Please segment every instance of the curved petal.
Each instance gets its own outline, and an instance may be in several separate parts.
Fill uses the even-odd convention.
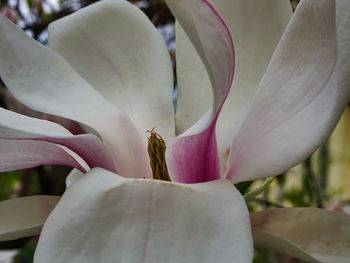
[[[0,108],[0,139],[22,139],[44,141],[55,143],[65,146],[80,156],[90,168],[99,167],[115,172],[115,167],[110,154],[100,140],[95,136],[90,134],[74,135],[61,126],[55,123],[43,120],[32,118],[12,112],[2,108]]]
[[[47,218],[60,199],[58,196],[32,196],[28,197],[25,197],[8,200],[0,202],[0,241],[12,240],[30,236],[39,235],[42,227]]]
[[[0,139],[0,172],[10,171],[30,168],[42,165],[64,165],[76,168],[84,173],[90,168],[73,152],[63,146],[43,141],[27,140]]]
[[[81,179],[85,176],[83,173],[76,169],[72,169],[72,170],[68,175],[66,178],[66,189],[68,189],[71,185],[75,183]]]
[[[238,191],[227,181],[216,181],[207,183],[191,185],[178,184],[155,180],[126,179],[98,168],[92,170],[83,178],[71,186],[66,192],[45,223],[35,255],[35,262],[87,262],[102,262],[106,263],[119,262],[131,262],[135,263],[156,262],[183,263],[181,262],[224,263],[230,262],[234,259],[241,263],[251,263],[253,254],[249,216],[244,200]]]
[[[276,251],[287,254],[295,258],[300,259],[304,262],[317,263],[321,263],[318,260],[307,253],[307,252],[297,245],[289,240],[282,237],[274,234],[270,232],[258,229],[252,229],[253,236],[254,242],[254,246],[258,248],[263,248]],[[335,262],[328,262],[331,263],[337,263]],[[342,261],[338,263],[343,263]]]
[[[142,136],[146,139],[146,131],[156,127],[158,133],[167,141],[174,137],[174,112],[172,103],[173,75],[170,58],[165,42],[158,31],[139,8],[124,0],[105,0],[78,11],[49,25],[49,46],[65,58],[67,62],[71,64],[74,69],[109,101],[128,114]]]
[[[85,132],[81,126],[75,121],[60,117],[40,112],[34,110],[29,108],[20,102],[10,93],[8,89],[4,89],[2,93],[3,98],[5,103],[5,108],[11,111],[27,116],[40,119],[46,120],[57,123],[65,128],[73,134],[76,135],[85,133]]]
[[[3,16],[0,14],[0,76],[13,95],[20,101],[30,108],[47,113],[64,117],[86,124],[98,131],[113,157],[119,173],[135,177],[146,176],[151,176],[145,144],[128,117],[122,112],[109,103],[94,89],[72,69],[70,65],[57,54],[34,40],[28,36]]]
[[[254,244],[258,247],[262,247],[272,249],[310,262],[339,263],[348,262],[350,255],[350,217],[342,214],[321,209],[313,208],[282,208],[280,209],[274,209],[252,213],[251,216],[254,240]]]
[[[216,122],[222,106],[227,96],[232,83],[234,67],[234,54],[233,45],[229,31],[221,18],[212,6],[207,1],[195,0],[197,1],[183,0],[168,0],[167,2],[170,8],[192,41],[204,64],[211,80],[214,94],[213,109],[206,114],[203,118],[183,134],[172,141],[168,147],[166,152],[167,162],[171,177],[174,181],[188,183],[204,182],[221,178],[215,131]]]
[[[338,15],[343,10],[350,11],[350,1],[338,2],[325,0],[317,1],[304,0],[298,7],[291,20],[274,54],[255,96],[252,106],[233,143],[230,168],[227,178],[235,182],[277,175],[300,162],[308,156],[325,141],[335,126],[350,98],[349,79],[350,68],[349,63],[350,55],[349,51],[350,21],[349,12]]]
[[[236,61],[235,74],[231,90],[221,111],[216,128],[222,174],[226,172],[226,163],[234,137],[241,122],[249,109],[253,96],[264,73],[277,44],[292,14],[292,9],[289,0],[272,0],[268,1],[252,0],[236,0],[232,1],[210,0],[223,18],[229,29],[235,45],[235,57]],[[203,115],[207,110],[212,98],[211,86],[204,66],[194,48],[182,29],[178,25],[176,33],[178,94],[176,117],[176,133],[182,133]]]

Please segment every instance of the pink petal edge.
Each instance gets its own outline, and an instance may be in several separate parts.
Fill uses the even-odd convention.
[[[203,41],[199,35],[201,46],[195,46],[206,66],[209,75],[210,75],[215,96],[214,106],[215,110],[212,112],[211,116],[206,122],[203,129],[201,124],[198,122],[189,129],[196,132],[190,135],[186,132],[170,142],[166,155],[168,166],[172,179],[177,182],[186,183],[196,183],[214,180],[221,179],[220,170],[219,158],[215,131],[216,123],[222,107],[227,97],[231,87],[233,79],[235,64],[234,48],[231,36],[229,30],[221,17],[210,3],[206,0],[199,1],[207,7],[205,11],[208,16],[205,18],[200,12],[200,6],[190,6],[186,0],[177,2],[179,6],[182,2],[187,2],[187,6],[186,12],[178,16],[176,8],[176,4],[168,0],[169,7],[175,14],[180,23],[185,22],[182,26],[187,33],[189,29],[186,25],[186,16],[192,17],[198,15],[194,18],[196,22],[195,26],[191,20],[189,27],[193,26],[202,30],[195,31],[200,35],[201,32],[212,33],[213,26],[219,27],[219,31],[215,28],[217,34],[215,38],[211,37],[211,41]],[[188,33],[188,35],[196,45],[196,37]],[[227,65],[221,66],[226,61]],[[207,19],[213,17],[213,21]],[[224,50],[217,48],[221,46]],[[199,52],[203,48],[203,53]]]
[[[101,141],[96,136],[89,134],[73,135],[58,124],[47,121],[29,117],[0,108],[0,139],[10,139],[19,141],[24,140],[43,141],[61,145],[66,147],[81,157],[90,168],[99,167],[103,168],[112,172],[116,172],[116,170],[112,157]]]
[[[0,139],[0,172],[3,172],[17,170],[35,167],[41,165],[64,165],[71,166],[79,170],[84,173],[88,170],[77,160],[63,148],[55,144],[47,142],[28,140],[12,140]]]

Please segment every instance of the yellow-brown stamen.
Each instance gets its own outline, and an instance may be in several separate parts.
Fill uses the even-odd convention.
[[[150,159],[150,165],[152,170],[153,178],[154,179],[167,181],[171,181],[168,171],[165,158],[165,154],[166,146],[165,142],[161,136],[154,131],[155,128],[151,129],[153,130],[146,131],[150,133],[150,137],[148,137],[148,146],[147,148]]]

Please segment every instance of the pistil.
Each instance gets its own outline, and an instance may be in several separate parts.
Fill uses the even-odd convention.
[[[146,132],[150,133],[150,137],[148,137],[148,146],[147,148],[150,159],[150,165],[152,170],[153,178],[154,179],[158,180],[171,181],[169,175],[165,158],[165,154],[166,146],[165,142],[161,136],[153,130],[156,128],[153,128],[153,129]]]

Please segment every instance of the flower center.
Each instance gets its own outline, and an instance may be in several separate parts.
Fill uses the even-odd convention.
[[[170,177],[169,176],[166,162],[165,157],[166,144],[162,137],[154,131],[155,127],[151,130],[146,131],[151,134],[149,138],[148,136],[148,146],[147,148],[150,159],[150,165],[152,170],[153,178],[154,179],[167,181],[171,181]]]

